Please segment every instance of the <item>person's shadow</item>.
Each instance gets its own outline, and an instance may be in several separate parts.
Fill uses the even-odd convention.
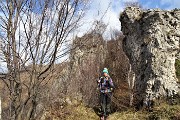
[[[98,106],[94,106],[96,107],[93,107],[93,109],[97,116],[98,115],[100,117],[102,117],[101,109],[100,108],[102,107]],[[116,110],[118,109],[116,105],[115,107],[112,103],[111,109],[111,113],[109,115],[118,111]]]
[[[98,115],[100,118],[102,115],[102,114],[100,110],[100,106],[97,106],[93,107],[93,109],[97,116]]]

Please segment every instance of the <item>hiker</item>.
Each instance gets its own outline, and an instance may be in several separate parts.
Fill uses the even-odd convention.
[[[110,111],[111,104],[111,100],[112,92],[114,88],[114,85],[112,80],[109,75],[108,69],[106,68],[104,68],[103,71],[103,76],[99,78],[100,79],[96,82],[98,82],[98,86],[100,91],[100,99],[101,109],[102,117],[105,117],[102,119],[104,119],[110,114],[111,110]]]

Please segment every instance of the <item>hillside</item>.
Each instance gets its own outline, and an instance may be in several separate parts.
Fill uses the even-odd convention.
[[[127,110],[113,112],[108,118],[108,120],[179,120],[180,118],[180,105],[169,105],[166,103],[161,103],[161,104],[155,107],[152,112],[149,112],[145,109],[138,111],[136,111],[131,108],[130,108]],[[96,110],[88,107],[76,102],[72,105],[69,105],[62,109],[55,107],[57,108],[52,108],[48,110],[42,115],[41,120],[99,120],[99,115]]]
[[[179,82],[180,74],[180,60],[179,56],[180,52],[180,28],[179,24],[180,18],[180,9],[175,9],[170,11],[156,10],[145,10],[135,7],[127,7],[121,14],[120,19],[122,26],[122,32],[118,32],[118,37],[112,38],[108,41],[104,39],[100,33],[92,31],[74,39],[71,48],[68,61],[57,64],[54,63],[50,69],[45,74],[39,75],[48,65],[39,64],[26,66],[19,73],[19,79],[20,83],[11,84],[11,79],[13,78],[13,74],[2,78],[10,81],[9,85],[14,86],[14,90],[7,88],[5,82],[0,81],[0,87],[2,102],[2,119],[7,120],[13,118],[9,118],[9,111],[18,110],[21,108],[21,116],[18,120],[24,119],[26,115],[31,114],[34,118],[31,120],[99,120],[100,112],[99,93],[97,81],[102,75],[103,68],[107,67],[109,71],[109,74],[113,80],[115,87],[113,92],[111,108],[112,112],[109,116],[107,120],[180,120],[180,86]],[[11,100],[15,100],[15,108],[12,107]]]

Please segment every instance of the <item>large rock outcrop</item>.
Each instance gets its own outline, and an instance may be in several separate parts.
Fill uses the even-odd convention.
[[[176,9],[169,11],[163,11],[158,9],[154,10],[142,10],[139,8],[131,7],[127,7],[120,17],[122,31],[125,37],[123,44],[123,48],[129,59],[133,70],[135,74],[134,95],[134,104],[138,104],[142,101],[148,98],[152,99],[170,95],[180,92],[180,90],[177,82],[177,78],[175,72],[175,59],[179,59],[180,49],[180,10]]]
[[[93,107],[94,106],[98,104],[98,96],[97,87],[97,83],[96,81],[101,74],[101,72],[106,56],[105,46],[105,42],[100,34],[93,33],[89,33],[80,38],[76,38],[73,42],[72,48],[73,47],[72,51],[70,54],[69,76],[67,92],[67,95],[78,100],[82,100],[85,104]]]
[[[116,87],[113,97],[113,108],[117,108],[122,109],[130,104],[129,103],[129,92],[127,78],[127,72],[129,68],[129,64],[126,56],[122,48],[122,41],[123,37],[121,33],[119,36],[121,36],[115,40],[107,41],[103,39],[101,34],[95,33],[91,32],[93,33],[86,34],[82,37],[80,38],[76,38],[73,42],[73,49],[70,56],[70,63],[68,71],[69,71],[69,78],[68,80],[67,95],[78,100],[82,100],[85,104],[91,107],[96,107],[99,103],[99,92],[97,89],[97,85],[96,81],[102,74],[102,70],[105,66],[109,69],[110,75],[113,80]]]

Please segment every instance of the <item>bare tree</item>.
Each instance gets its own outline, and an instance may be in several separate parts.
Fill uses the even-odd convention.
[[[111,40],[117,40],[119,38],[120,40],[120,37],[124,37],[122,32],[119,30],[115,29],[111,29]]]
[[[6,76],[3,80],[9,92],[9,119],[19,119],[17,120],[26,119],[34,119],[36,111],[36,107],[38,103],[38,98],[39,90],[44,82],[45,83],[50,71],[53,71],[53,66],[56,60],[62,57],[68,53],[69,49],[64,47],[63,44],[68,42],[69,34],[78,27],[78,23],[83,16],[88,0],[5,0],[3,1],[1,0],[0,5],[0,25],[1,29],[0,36],[0,45],[1,49],[0,54],[0,61],[7,65],[7,71]],[[22,76],[22,71],[26,71],[26,76],[24,79]]]
[[[1,104],[1,95],[0,98],[0,120],[1,120],[1,115],[2,111]]]
[[[92,31],[93,34],[97,34],[104,35],[102,34],[106,31],[107,25],[101,20],[95,20],[93,25],[94,27],[94,29]]]
[[[130,95],[130,103],[129,103],[131,107],[133,104],[133,93],[135,78],[135,74],[132,69],[131,64],[129,64],[129,66],[128,79],[127,77],[129,90],[130,92],[129,91]]]

